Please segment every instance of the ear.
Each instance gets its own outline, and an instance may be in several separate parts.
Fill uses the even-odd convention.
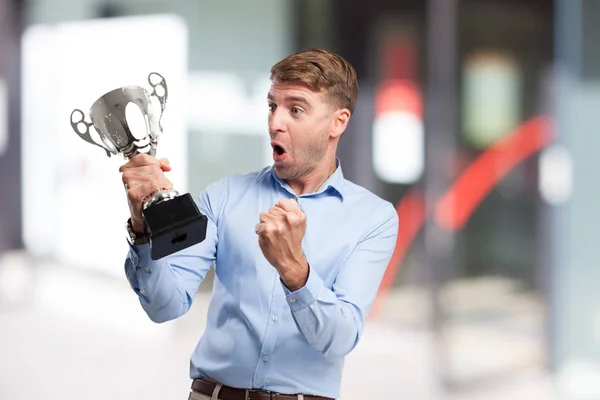
[[[344,132],[350,119],[351,115],[350,111],[345,108],[337,110],[332,117],[332,127],[330,137],[336,139],[340,137]]]

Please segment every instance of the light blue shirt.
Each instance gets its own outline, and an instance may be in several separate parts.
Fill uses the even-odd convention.
[[[317,192],[299,196],[269,167],[254,173],[230,176],[208,185],[199,197],[198,207],[208,218],[207,236],[203,242],[159,260],[151,261],[149,245],[132,246],[125,263],[126,276],[150,319],[158,323],[174,319],[186,313],[192,304],[196,292],[214,261],[215,273],[212,298],[208,311],[206,329],[191,357],[190,364],[190,378],[211,377],[226,385],[240,388],[268,390],[283,393],[303,393],[335,398],[339,397],[344,358],[357,344],[361,336],[367,315],[395,246],[398,228],[398,216],[393,206],[362,187],[345,180],[338,159],[338,168]],[[292,293],[283,285],[275,268],[266,261],[260,249],[255,229],[260,213],[267,210],[279,200],[295,198],[308,218],[302,249],[311,268],[306,286]]]

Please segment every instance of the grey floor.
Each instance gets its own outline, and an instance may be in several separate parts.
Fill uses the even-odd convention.
[[[62,400],[129,399],[186,399],[190,382],[187,375],[189,354],[203,329],[204,317],[210,294],[201,292],[189,314],[171,323],[156,325],[147,320],[128,288],[125,279],[112,278],[49,263],[32,262],[28,256],[14,255],[0,259],[0,400],[58,399]],[[369,323],[361,343],[347,359],[342,392],[342,400],[377,399],[446,400],[555,399],[550,378],[535,368],[516,369],[508,376],[480,384],[469,385],[450,392],[441,390],[434,379],[436,349],[431,334],[422,329],[411,328],[385,317]],[[477,342],[474,336],[469,341]]]

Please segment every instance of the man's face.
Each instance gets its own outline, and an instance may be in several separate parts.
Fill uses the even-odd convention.
[[[271,142],[276,172],[281,179],[290,180],[297,179],[313,171],[323,160],[327,152],[332,126],[332,108],[328,103],[324,92],[316,93],[303,86],[292,84],[277,84],[273,83],[268,94],[269,115],[268,119]]]

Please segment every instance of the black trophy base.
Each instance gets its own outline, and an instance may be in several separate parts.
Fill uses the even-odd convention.
[[[196,204],[190,194],[187,193],[171,199],[163,201],[148,207],[143,211],[144,218],[150,235],[151,257],[154,261],[194,245],[203,241],[206,237],[207,221],[207,217],[200,212]]]

